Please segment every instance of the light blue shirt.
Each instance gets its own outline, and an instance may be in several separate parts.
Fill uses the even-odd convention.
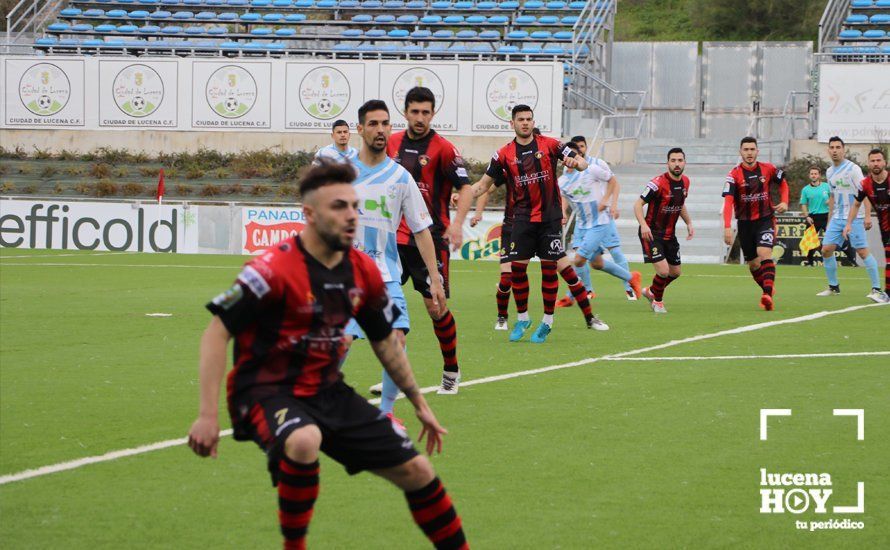
[[[567,169],[557,181],[562,195],[570,201],[573,209],[576,213],[576,224],[579,228],[586,229],[599,225],[609,223],[611,218],[607,210],[600,212],[598,206],[605,194],[609,180],[613,175],[606,162],[587,156],[588,168],[583,171],[574,170],[570,172]]]
[[[316,153],[314,158],[317,160],[322,158],[329,159],[342,163],[352,162],[357,160],[358,152],[355,148],[348,146],[345,152],[341,151],[333,143],[319,149]]]
[[[840,165],[836,167],[832,165],[826,170],[826,176],[834,198],[834,207],[832,219],[836,219],[846,221],[849,211],[861,189],[861,183],[864,178],[861,168],[854,162],[844,159]],[[864,218],[864,210],[860,209],[856,218]]]

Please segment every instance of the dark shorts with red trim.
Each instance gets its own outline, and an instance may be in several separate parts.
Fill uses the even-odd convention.
[[[510,263],[509,253],[509,247],[511,242],[512,226],[513,225],[502,224],[500,242],[501,245],[499,253],[499,259],[500,263]]]
[[[417,246],[398,244],[398,251],[402,268],[401,282],[402,286],[410,279],[413,283],[414,288],[426,298],[432,298],[430,287],[431,282],[428,271]],[[436,243],[435,250],[439,277],[443,285],[446,297],[450,297],[449,272],[449,265],[450,251],[445,243]]]
[[[666,260],[668,264],[676,266],[681,265],[680,246],[675,235],[669,239],[661,239],[653,235],[655,240],[649,241],[643,238],[638,229],[638,235],[642,246],[645,263],[655,263]]]
[[[394,424],[382,411],[357,394],[350,386],[341,381],[311,397],[297,397],[285,394],[271,396],[256,402],[241,404],[231,409],[235,440],[254,440],[268,456],[268,466],[274,485],[278,478],[278,465],[284,451],[284,442],[293,431],[311,424],[317,426],[322,435],[321,451],[344,466],[350,475],[366,470],[385,469],[401,465],[418,455],[408,435]]]
[[[775,221],[773,217],[769,217],[751,221],[745,220],[738,220],[738,237],[744,258],[747,262],[757,257],[757,248],[762,247],[773,248],[775,239]]]
[[[518,220],[514,220],[508,254],[509,261],[524,261],[536,256],[541,260],[557,261],[566,255],[562,235],[562,227],[561,220],[556,220],[544,222],[533,222]]]

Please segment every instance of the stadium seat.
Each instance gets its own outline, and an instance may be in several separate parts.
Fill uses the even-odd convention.
[[[534,40],[549,40],[552,36],[550,31],[535,31],[530,34],[530,38]]]
[[[114,10],[110,10],[106,12],[105,17],[108,18],[122,18],[127,17],[127,13],[125,10],[115,9]]]
[[[559,31],[554,33],[553,34],[553,38],[557,40],[572,40],[573,36],[572,31]]]
[[[293,4],[292,0],[274,0],[272,4],[275,7],[289,7]]]
[[[77,16],[81,14],[82,12],[83,11],[77,8],[67,8],[60,11],[60,15],[63,16]]]
[[[284,19],[284,15],[280,13],[270,13],[262,16],[262,20],[265,22],[275,22],[280,21]]]
[[[369,9],[374,9],[381,8],[384,4],[379,0],[366,0],[361,4],[362,8]]]
[[[457,43],[453,43],[448,49],[449,52],[464,52],[468,51],[467,47],[465,45]]]
[[[309,8],[313,6],[314,4],[314,0],[294,0],[293,4],[295,8]]]
[[[227,0],[226,4],[230,6],[241,7],[243,7],[249,5],[249,0]]]
[[[475,43],[471,45],[470,50],[475,53],[489,53],[493,50],[490,45],[486,43]]]
[[[573,26],[574,26],[577,21],[578,21],[578,17],[576,16],[568,16],[561,18],[560,22],[562,25]]]
[[[545,25],[554,25],[558,24],[560,20],[557,16],[547,15],[545,16],[541,16],[538,20],[538,24]]]
[[[515,18],[514,23],[517,25],[533,25],[537,20],[536,16],[528,15],[523,15]]]
[[[195,6],[200,5],[204,3],[203,0],[183,0],[183,4],[189,6]]]
[[[207,34],[215,36],[219,36],[228,34],[228,29],[224,27],[211,27],[206,30]]]
[[[508,39],[517,40],[528,38],[529,34],[527,31],[515,30],[508,33],[507,36]]]
[[[843,23],[848,24],[853,24],[868,23],[868,16],[864,15],[854,14],[850,14]]]
[[[509,21],[509,17],[502,15],[489,16],[487,20],[488,24],[506,25]]]
[[[884,39],[887,34],[885,30],[874,29],[876,30],[868,30],[863,33],[863,38],[870,39]]]
[[[890,8],[890,0],[878,0],[875,2],[875,6],[881,8]]]
[[[438,30],[433,33],[433,38],[444,39],[448,39],[453,38],[454,32],[450,30],[442,29],[443,30]]]
[[[395,20],[399,23],[404,24],[413,24],[417,22],[419,18],[415,15],[407,14],[405,15],[401,15]]]
[[[484,1],[476,3],[476,10],[489,10],[494,9],[498,7],[498,3],[491,1]]]
[[[215,20],[217,17],[216,13],[204,11],[205,12],[199,12],[194,19],[203,21],[210,20]]]
[[[465,18],[461,15],[450,15],[443,18],[443,23],[451,25],[458,25],[464,23]]]
[[[288,22],[301,22],[306,20],[307,16],[304,14],[287,14],[284,19]]]
[[[405,3],[401,0],[388,0],[383,3],[383,7],[387,9],[396,9],[400,10],[405,8]]]
[[[465,39],[476,38],[478,35],[477,31],[465,29],[457,32],[454,36],[458,39]]]
[[[222,49],[239,49],[241,48],[241,44],[237,42],[233,42],[229,41],[231,42],[223,42],[218,46]]]
[[[410,0],[404,5],[408,9],[426,9],[426,4],[425,0]]]
[[[138,5],[139,4],[146,5],[155,5],[159,4],[159,0],[137,0]]]
[[[360,29],[347,29],[341,32],[341,36],[346,37],[352,38],[356,37],[360,37],[365,33]]]
[[[221,6],[225,5],[225,0],[204,0],[204,4],[208,6]]]
[[[395,22],[395,16],[387,14],[383,14],[385,15],[379,15],[374,18],[375,23],[391,23]]]
[[[357,0],[341,0],[339,4],[339,8],[343,9],[345,8],[350,9],[357,8],[361,6],[360,2]]]
[[[435,10],[446,10],[452,8],[452,3],[449,1],[435,1],[430,4],[431,8]]]
[[[155,25],[145,25],[138,28],[137,32],[141,34],[156,34],[160,32],[160,27]]]
[[[81,46],[90,47],[96,47],[104,45],[104,41],[100,39],[86,39],[81,42]]]
[[[405,38],[409,36],[409,31],[405,29],[393,29],[388,32],[387,35],[392,38]]]
[[[128,24],[126,25],[121,25],[116,28],[116,31],[120,34],[130,34],[138,32],[138,27],[134,25]]]
[[[164,5],[176,5],[180,4],[180,0],[161,0],[161,4]]]
[[[411,38],[419,39],[423,39],[430,38],[432,35],[431,31],[423,29],[419,30],[416,30],[410,33]]]
[[[35,42],[36,45],[50,46],[58,44],[58,39],[53,37],[45,37],[41,38],[38,38]]]
[[[527,0],[523,5],[523,9],[528,10],[536,10],[544,8],[544,3],[538,0]]]
[[[852,0],[851,4],[853,8],[867,8],[872,6],[872,0]]]
[[[142,10],[136,10],[129,12],[129,19],[147,19],[149,16],[149,12]]]
[[[87,17],[103,17],[105,13],[104,10],[100,9],[88,9],[83,12],[82,16]]]
[[[890,24],[890,14],[878,14],[871,16],[870,21],[873,24]]]
[[[198,26],[185,27],[184,32],[189,35],[203,35],[208,31],[204,27]]]
[[[481,24],[485,23],[487,19],[484,15],[470,15],[465,19],[465,23],[470,25],[474,25]]]
[[[541,45],[524,44],[521,49],[521,53],[530,54],[539,54],[543,53]]]
[[[116,39],[109,39],[104,42],[103,46],[107,48],[119,48],[123,47],[126,43],[122,40]]]
[[[172,17],[172,13],[168,11],[160,10],[153,12],[149,15],[149,19],[156,20],[160,20],[167,19]]]
[[[94,29],[95,32],[104,33],[111,33],[117,31],[117,26],[110,24],[99,24]]]
[[[421,18],[420,22],[424,24],[436,24],[442,22],[442,17],[438,15],[428,15]]]
[[[443,52],[447,50],[447,44],[433,42],[426,46],[425,50],[429,52]]]
[[[173,14],[173,19],[178,20],[190,20],[194,18],[195,14],[190,11],[180,11]]]
[[[365,32],[365,36],[369,38],[381,38],[386,36],[386,31],[382,29],[370,29]]]
[[[879,51],[884,54],[890,54],[890,45],[883,45],[879,47]]]
[[[839,38],[844,39],[857,39],[861,37],[863,33],[859,30],[849,29],[844,29],[839,34]]]
[[[318,0],[315,5],[318,8],[328,9],[335,8],[337,4],[336,0]]]
[[[221,21],[236,21],[238,18],[238,14],[231,12],[224,12],[217,15],[217,19]]]
[[[59,46],[79,46],[80,44],[80,40],[78,39],[74,39],[68,38],[70,39],[60,39],[58,43]]]
[[[570,2],[569,7],[570,10],[582,10],[586,6],[587,2],[583,0],[578,0]]]
[[[76,32],[89,32],[93,30],[93,26],[90,24],[83,23],[77,24],[72,26],[70,30]]]
[[[493,30],[484,30],[479,33],[479,38],[487,40],[498,40],[501,38],[501,34],[497,31]]]
[[[551,10],[562,10],[566,8],[566,3],[561,1],[551,1],[546,3],[546,9]]]
[[[266,27],[257,28],[251,29],[250,34],[254,36],[269,36],[273,34],[273,29]]]
[[[257,22],[261,20],[261,15],[257,13],[245,13],[241,14],[239,19],[244,22]]]
[[[359,15],[354,15],[351,19],[352,22],[359,23],[369,23],[373,21],[373,16],[366,14],[357,14]]]
[[[453,5],[453,9],[458,10],[470,10],[474,8],[473,2],[465,0],[461,0],[454,3]]]
[[[162,28],[161,31],[162,34],[178,34],[182,33],[182,27],[173,25],[169,25]]]
[[[519,2],[511,0],[502,2],[501,2],[498,7],[503,10],[515,10],[519,8]]]
[[[502,45],[504,46],[501,46],[497,49],[497,53],[505,54],[514,53],[518,53],[520,49],[516,46],[508,45]]]
[[[256,7],[269,7],[271,4],[271,0],[252,0],[251,2],[251,6]]]
[[[66,31],[70,29],[70,25],[68,23],[59,22],[53,23],[48,26],[46,30],[53,32],[62,32]]]
[[[542,53],[546,54],[555,55],[562,55],[566,53],[564,49],[560,46],[551,44],[552,45],[547,45],[543,48]]]
[[[275,35],[279,37],[291,37],[296,35],[296,30],[291,28],[280,28],[275,31]]]

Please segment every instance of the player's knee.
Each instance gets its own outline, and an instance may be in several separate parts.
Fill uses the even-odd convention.
[[[823,246],[821,250],[821,253],[823,257],[828,257],[833,256],[835,250],[835,246]]]
[[[316,425],[310,424],[294,431],[289,435],[285,442],[285,454],[292,460],[301,463],[309,463],[313,462],[317,459],[322,440],[322,436],[319,429]]]
[[[573,258],[572,262],[575,267],[583,267],[584,265],[587,261],[587,259],[580,254],[576,253]]]
[[[594,259],[590,261],[590,265],[595,269],[598,270],[602,270],[604,267],[604,262],[602,256],[603,255],[599,255],[594,258]]]
[[[857,253],[860,258],[865,259],[869,256],[869,251],[866,247],[861,249],[857,249]]]
[[[670,275],[670,271],[669,268],[665,267],[656,267],[655,271],[658,276],[664,278],[668,277]]]
[[[422,455],[418,455],[404,464],[400,467],[399,477],[401,482],[396,483],[406,491],[416,490],[424,487],[430,483],[435,477],[435,473],[431,463],[428,458]]]

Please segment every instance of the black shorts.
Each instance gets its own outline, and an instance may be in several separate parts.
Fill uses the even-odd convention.
[[[499,257],[500,263],[510,263],[510,260],[508,251],[511,239],[512,227],[503,223],[501,231],[500,243],[501,245],[499,253]]]
[[[810,214],[810,216],[813,220],[814,224],[813,223],[814,227],[817,232],[824,232],[827,226],[828,218],[828,213],[822,213],[820,214]]]
[[[738,236],[742,252],[746,261],[751,261],[757,257],[757,248],[762,247],[773,248],[775,237],[775,221],[773,217],[769,217],[752,221],[742,220],[738,220]]]
[[[535,256],[542,260],[557,261],[566,255],[562,235],[562,227],[561,220],[556,220],[544,222],[534,222],[515,220],[512,228],[510,246],[508,253],[509,261],[519,261],[528,260]]]
[[[673,236],[669,239],[661,239],[654,235],[654,240],[650,241],[643,239],[638,229],[638,234],[642,246],[645,263],[655,263],[666,260],[668,264],[676,266],[681,265],[680,248],[677,238]]]
[[[398,244],[398,251],[402,268],[401,285],[403,285],[411,278],[414,288],[426,298],[432,298],[430,290],[430,280],[428,271],[417,246]],[[437,242],[435,249],[439,276],[444,288],[446,298],[450,297],[449,272],[449,264],[450,252],[447,246],[442,246]]]
[[[363,471],[389,468],[401,465],[418,455],[406,433],[395,427],[392,421],[379,409],[357,394],[351,387],[341,381],[311,397],[297,397],[287,394],[272,396],[257,402],[242,404],[231,409],[235,440],[253,440],[266,452],[273,485],[277,484],[279,462],[283,454],[285,440],[295,430],[310,424],[316,425],[322,433],[321,451],[344,466],[350,475]]]

